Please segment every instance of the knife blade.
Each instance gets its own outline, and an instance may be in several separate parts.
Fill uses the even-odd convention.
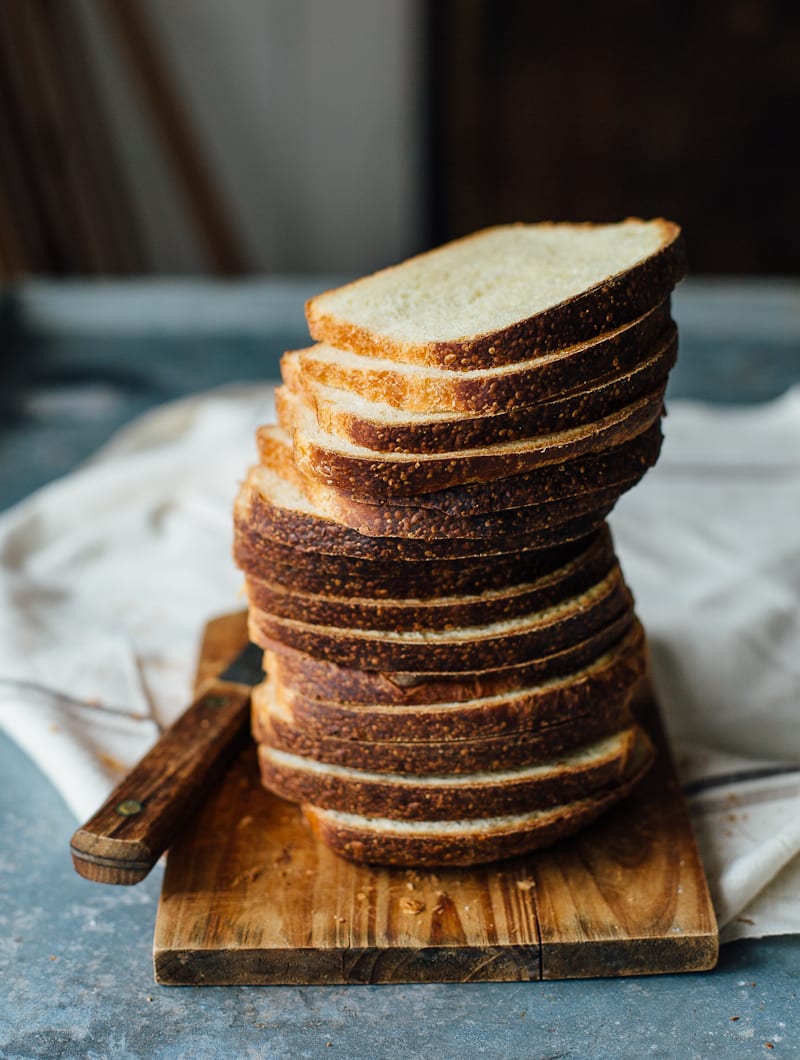
[[[80,875],[95,882],[129,885],[144,879],[210,789],[247,732],[251,687],[262,679],[263,650],[249,643],[218,676],[210,680],[191,704],[122,781],[94,815],[73,834],[70,845],[74,868]]]

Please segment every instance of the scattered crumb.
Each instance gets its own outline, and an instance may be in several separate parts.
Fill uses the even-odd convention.
[[[50,961],[53,962],[57,960],[58,959],[57,956],[53,955],[50,955],[49,958]]]
[[[152,1002],[153,1001],[153,997],[148,995],[146,998],[146,999],[148,1002]]]
[[[523,880],[517,880],[516,885],[517,889],[524,892],[530,892],[535,886],[535,881],[528,879]]]
[[[441,905],[437,905],[433,908],[432,913],[433,915],[438,916],[442,915],[445,911],[445,907]]]
[[[346,921],[344,917],[340,915],[333,915],[333,920],[338,923],[345,923]]]
[[[418,915],[423,912],[425,908],[425,903],[419,900],[405,896],[400,899],[399,904],[401,911],[409,915]]]
[[[325,1042],[326,1049],[327,1048],[332,1047],[333,1043],[329,1040]]]
[[[735,1016],[730,1017],[730,1021],[734,1022],[739,1020],[740,1018],[741,1017],[737,1015]]]
[[[241,818],[237,824],[237,829],[241,829],[247,827],[253,823],[254,819],[252,815],[246,815]]]
[[[406,882],[406,887],[409,891],[413,891],[415,889],[415,885],[413,881],[410,880]]]
[[[357,901],[362,902],[367,900],[368,896],[364,891],[358,891],[355,896]]]
[[[765,1042],[764,1044],[765,1048],[770,1049],[770,1050],[774,1049],[774,1045],[773,1044],[769,1042]]]

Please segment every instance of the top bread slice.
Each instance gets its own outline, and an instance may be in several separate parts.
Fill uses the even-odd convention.
[[[457,371],[513,363],[581,342],[631,321],[664,300],[686,271],[685,254],[679,226],[666,220],[629,219],[615,225],[570,224],[504,225],[484,230],[308,300],[305,310],[313,339],[356,352],[402,362],[438,366]]]

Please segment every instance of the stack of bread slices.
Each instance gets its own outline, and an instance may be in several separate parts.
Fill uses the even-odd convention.
[[[630,220],[614,225],[509,225],[486,230],[312,299],[306,309],[315,346],[285,354],[277,403],[279,423],[258,430],[259,463],[249,471],[235,504],[235,559],[246,575],[251,639],[265,650],[266,681],[253,691],[253,724],[264,785],[301,806],[318,835],[336,851],[355,860],[411,866],[478,863],[529,851],[572,833],[623,797],[646,771],[654,752],[631,712],[631,699],[646,667],[646,645],[604,520],[620,495],[635,484],[659,456],[664,388],[676,354],[676,331],[670,316],[670,292],[686,270],[680,230],[671,222]]]

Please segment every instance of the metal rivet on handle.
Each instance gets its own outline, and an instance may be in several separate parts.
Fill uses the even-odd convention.
[[[127,799],[118,804],[115,811],[122,816],[133,816],[139,813],[143,810],[143,805],[140,801],[133,799]]]

